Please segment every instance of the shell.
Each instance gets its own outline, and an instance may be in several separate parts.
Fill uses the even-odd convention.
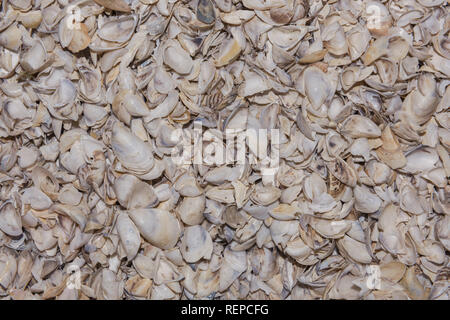
[[[203,258],[209,260],[211,257],[213,249],[213,243],[211,239],[210,235],[201,225],[187,227],[184,231],[184,234],[181,242],[181,246],[180,250],[184,259],[189,263],[194,263]]]
[[[137,137],[128,129],[118,122],[113,127],[111,139],[112,150],[122,165],[131,172],[139,174],[143,174],[150,171],[154,164],[154,159],[149,145],[145,143]]]
[[[181,228],[177,219],[168,211],[161,209],[155,209],[140,208],[128,211],[128,214],[138,229],[143,238],[145,239],[155,246],[162,249],[170,249],[174,247],[178,240],[181,234]]]
[[[2,2],[0,16],[0,291],[1,299],[110,300],[274,300],[363,299],[367,300],[416,299],[448,300],[449,250],[450,104],[449,15],[445,0],[390,1],[372,0],[346,1],[265,0],[93,0],[11,0]]]

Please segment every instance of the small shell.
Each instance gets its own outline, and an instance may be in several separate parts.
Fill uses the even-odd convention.
[[[116,179],[113,187],[118,200],[121,205],[126,209],[130,210],[138,208],[150,207],[154,207],[158,203],[158,199],[152,187],[148,184],[139,180],[136,176],[125,174]]]
[[[20,29],[14,24],[8,28],[0,33],[0,45],[1,45],[8,49],[13,51],[17,51],[21,45],[22,43],[21,37],[22,38]]]
[[[204,194],[196,197],[184,197],[177,209],[178,214],[183,222],[188,225],[196,225],[200,224],[205,219],[203,214],[205,209],[206,201]]]
[[[354,188],[355,202],[355,209],[361,212],[366,213],[373,213],[377,211],[381,207],[382,201],[377,195],[370,192],[368,188],[364,186],[357,186]]]
[[[197,16],[198,20],[206,24],[211,24],[215,21],[216,17],[213,4],[212,4],[211,0],[200,0],[198,1],[197,10]]]
[[[333,89],[331,84],[328,78],[319,68],[315,67],[310,67],[305,70],[303,75],[305,83],[306,94],[313,107],[316,109],[320,107],[328,98],[334,94]]]
[[[151,170],[154,164],[154,159],[149,145],[138,138],[120,123],[116,123],[113,127],[112,132],[111,145],[115,155],[124,167],[134,173],[142,174]]]
[[[254,203],[265,206],[269,205],[278,200],[281,195],[281,191],[277,188],[269,186],[265,187],[258,185],[251,196],[251,199]]]
[[[20,217],[15,210],[14,205],[10,202],[4,202],[0,207],[0,230],[12,237],[16,237],[22,235],[22,222]]]
[[[220,54],[217,59],[215,63],[217,68],[228,64],[235,60],[240,54],[242,49],[240,44],[236,39],[232,38],[222,44],[222,46],[220,50]]]
[[[194,226],[188,227],[184,230],[184,234],[181,243],[181,252],[185,261],[189,263],[194,263],[203,258],[209,260],[211,256],[213,248],[213,243],[209,234],[202,226],[198,225]]]
[[[128,16],[120,16],[112,18],[104,24],[102,26],[98,31],[97,34],[100,38],[106,41],[122,43],[129,40],[133,34],[137,23],[137,17],[133,15]]]
[[[131,9],[127,3],[123,0],[93,0],[97,3],[103,6],[108,9],[123,12],[129,12],[132,10]]]
[[[372,138],[381,137],[381,131],[377,125],[374,122],[367,118],[359,115],[352,115],[343,122],[341,126],[341,133],[349,136],[353,138],[362,138],[360,137]]]
[[[190,56],[181,46],[169,44],[164,51],[164,62],[176,72],[183,75],[189,74],[193,68],[194,63]]]
[[[270,217],[271,215],[274,219],[286,221],[287,220],[292,220],[296,218],[295,216],[297,212],[297,208],[287,204],[280,204],[280,205],[270,210],[269,211]]]
[[[178,240],[181,234],[181,228],[178,221],[169,211],[158,209],[141,208],[128,211],[128,214],[138,229],[141,235],[154,246],[163,249],[170,249],[174,247]]]
[[[136,227],[133,222],[126,213],[120,213],[117,218],[116,226],[121,242],[124,247],[127,254],[127,259],[132,260],[136,255],[139,249],[141,240],[140,239],[139,231]]]
[[[338,248],[342,249],[350,258],[360,263],[366,264],[371,263],[372,259],[367,250],[365,244],[355,240],[350,237],[346,235],[337,242]]]
[[[25,70],[31,74],[35,73],[39,71],[43,68],[45,64],[48,60],[47,52],[42,42],[40,41],[35,41],[31,47],[22,55],[20,63]]]

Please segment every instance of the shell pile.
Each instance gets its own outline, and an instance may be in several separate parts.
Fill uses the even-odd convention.
[[[450,112],[450,14],[446,0],[322,0],[2,0],[0,16],[0,298],[11,299],[449,299],[450,201]],[[196,163],[177,165],[170,156],[179,143],[176,132],[193,133],[195,123],[201,123],[204,148],[227,129],[279,129],[279,166],[274,179],[266,179],[258,163],[213,165]]]

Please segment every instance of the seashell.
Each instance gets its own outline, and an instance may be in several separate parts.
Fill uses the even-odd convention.
[[[132,116],[137,117],[141,117],[149,115],[150,111],[142,98],[138,95],[134,94],[129,90],[123,90],[118,93],[114,99],[112,105],[112,109],[119,119],[125,123],[130,124]]]
[[[297,209],[294,207],[290,205],[286,204],[281,204],[276,207],[270,210],[269,211],[270,216],[274,218],[275,219],[284,221],[288,220],[292,220],[296,218]]]
[[[163,57],[164,63],[174,70],[176,72],[183,75],[190,73],[193,67],[193,62],[189,54],[180,46],[173,45],[169,45],[165,48]]]
[[[154,159],[149,145],[145,143],[137,137],[121,124],[117,123],[113,125],[111,141],[112,150],[122,165],[131,172],[141,174],[148,172],[154,165]]]
[[[295,47],[298,43],[304,36],[306,33],[306,29],[285,26],[283,27],[274,28],[267,33],[268,38],[272,44],[283,50],[289,50]]]
[[[58,200],[63,204],[73,205],[74,206],[79,205],[82,198],[82,193],[81,193],[71,185],[70,186],[66,186],[61,189],[58,195]]]
[[[216,60],[215,63],[216,67],[220,67],[228,64],[235,60],[240,54],[242,49],[239,43],[236,39],[232,38],[222,44],[222,46],[220,50],[220,54]]]
[[[378,184],[388,183],[388,182],[392,175],[392,170],[385,164],[381,162],[377,162],[376,160],[372,160],[367,163],[365,171],[375,184],[380,185]]]
[[[418,300],[425,299],[427,294],[426,293],[425,289],[422,284],[421,284],[417,278],[415,270],[415,267],[411,267],[406,270],[406,271],[405,275],[401,281],[401,283],[405,288],[409,297],[415,300]]]
[[[210,199],[213,200],[223,203],[230,204],[235,202],[234,193],[232,189],[223,189],[219,187],[213,187],[205,192],[205,196]]]
[[[184,173],[184,174],[177,178],[174,184],[174,187],[176,191],[180,193],[180,195],[188,197],[196,197],[200,196],[203,192],[203,191],[198,184],[195,178],[191,175],[187,173]]]
[[[337,239],[342,238],[346,232],[350,230],[351,226],[352,226],[350,221],[342,220],[335,221],[331,221],[323,219],[312,219],[310,225],[322,236],[326,238]]]
[[[228,13],[224,13],[220,14],[220,17],[223,22],[232,25],[239,25],[251,19],[255,16],[255,12],[248,10],[238,10]]]
[[[380,198],[375,194],[371,193],[367,187],[363,186],[357,186],[354,188],[355,204],[355,209],[361,212],[366,213],[373,213],[380,209],[382,202]]]
[[[304,76],[306,94],[313,107],[316,109],[320,107],[329,97],[333,95],[333,89],[330,82],[327,77],[319,68],[313,66],[308,68],[304,71],[303,78]]]
[[[24,204],[30,204],[33,209],[38,210],[44,210],[49,208],[52,204],[52,200],[44,193],[40,190],[35,187],[26,188],[22,196],[22,200]]]
[[[122,0],[93,0],[100,5],[101,5],[108,9],[121,12],[129,12],[132,10],[131,9],[127,3],[126,1]]]
[[[21,58],[20,63],[23,69],[31,74],[38,72],[44,67],[46,62],[48,62],[48,58],[46,49],[41,41],[35,41],[33,45],[23,54]]]
[[[335,16],[330,16],[326,19],[324,23],[322,32],[323,36],[324,44],[326,48],[331,54],[336,55],[341,55],[347,53],[348,47],[344,31],[339,22],[339,16],[333,15]]]
[[[409,173],[415,174],[419,172],[426,172],[431,170],[435,168],[435,164],[439,159],[437,152],[433,149],[428,147],[423,147],[425,148],[420,148],[408,154],[406,158],[406,165],[401,169]]]
[[[0,73],[0,78],[6,78],[10,76],[12,74],[19,63],[20,59],[18,54],[3,47],[0,51],[0,60],[1,64]]]
[[[366,50],[369,44],[371,37],[369,31],[365,28],[359,24],[358,24],[346,33],[346,38],[348,49],[349,54],[353,62],[354,61],[361,57]]]
[[[376,150],[377,155],[381,161],[385,163],[393,169],[402,168],[406,163],[406,158],[401,150],[400,145],[396,137],[392,132],[392,131],[388,125],[383,131],[381,137],[383,144],[381,147]]]
[[[41,23],[43,18],[42,15],[41,11],[35,10],[36,11],[31,11],[24,13],[20,13],[18,18],[16,19],[20,22],[27,28],[29,28],[33,29],[38,28]]]
[[[4,202],[0,207],[0,230],[6,234],[10,236],[15,237],[22,235],[22,222],[20,217],[17,213],[12,202]]]
[[[224,260],[219,272],[219,291],[223,291],[227,289],[247,268],[247,255],[245,251],[233,251],[227,247],[224,251]]]
[[[196,15],[198,20],[206,24],[211,24],[215,21],[216,17],[214,7],[211,1],[212,0],[199,0],[198,2]]]
[[[277,188],[270,186],[264,186],[258,185],[255,189],[250,198],[255,204],[266,206],[271,204],[277,200],[278,200],[281,195],[281,191]]]
[[[352,168],[345,162],[341,159],[337,158],[336,161],[327,164],[327,167],[331,174],[336,177],[339,181],[351,187],[355,187],[357,182],[357,176],[353,168]]]
[[[0,285],[4,288],[9,288],[9,287],[12,283],[13,282],[16,275],[17,269],[17,263],[15,257],[9,252],[3,249],[1,253],[0,251],[0,274],[2,274],[2,278],[0,280]]]
[[[367,118],[359,115],[352,115],[345,120],[341,125],[340,132],[345,135],[347,135],[353,138],[359,138],[363,137],[368,138],[375,138],[381,136],[381,131],[377,125],[374,122]]]
[[[144,0],[51,1],[3,0],[0,21],[0,297],[7,299],[103,300],[136,299],[204,300],[393,299],[448,299],[449,204],[450,150],[450,80],[449,25],[446,2],[439,0],[391,1],[198,0],[194,1]]]
[[[213,249],[213,243],[209,234],[201,225],[187,227],[184,231],[184,234],[181,242],[181,246],[180,250],[182,254],[185,261],[189,263],[194,263],[198,261],[203,258],[209,260],[211,257]]]
[[[120,213],[117,218],[116,226],[121,242],[125,249],[127,256],[127,260],[133,260],[137,253],[140,247],[140,242],[141,242],[140,238],[139,231],[136,227],[133,222],[126,213]]]
[[[360,263],[367,264],[371,262],[372,260],[364,244],[349,237],[346,234],[343,238],[337,241],[337,245],[339,249],[344,251],[350,258]]]
[[[245,97],[254,95],[255,94],[260,93],[269,89],[270,89],[269,85],[265,79],[259,75],[253,72],[249,71],[244,73],[245,82],[239,87],[238,92],[239,96]]]
[[[136,297],[145,298],[147,297],[149,292],[151,292],[152,282],[150,279],[142,278],[136,275],[137,276],[131,277],[127,280],[127,281],[125,285],[125,290],[131,294]]]
[[[392,261],[381,265],[380,266],[381,277],[395,283],[399,282],[403,277],[405,273],[406,269],[406,267],[403,263],[396,261]]]
[[[405,99],[402,106],[402,118],[407,121],[420,125],[428,121],[436,110],[438,102],[436,90],[436,83],[433,76],[430,74],[424,74],[419,76],[417,89],[412,91]]]
[[[13,51],[17,51],[22,44],[22,37],[20,29],[14,24],[10,26],[5,30],[3,30],[0,34],[0,45],[1,45],[7,49]]]
[[[122,43],[129,40],[133,34],[137,24],[137,17],[133,15],[128,16],[120,16],[112,18],[102,25],[102,27],[97,31],[97,35],[102,39],[106,41]]]
[[[148,242],[157,247],[163,249],[170,249],[174,247],[178,240],[181,234],[181,228],[177,219],[168,211],[160,209],[138,208],[127,212],[129,216],[138,229],[143,238],[145,238]]]
[[[388,53],[389,42],[389,38],[386,36],[382,36],[373,42],[362,56],[361,59],[363,61],[364,65],[368,66],[381,57],[387,55]]]
[[[84,23],[79,23],[78,26],[73,28],[72,30],[73,34],[70,42],[67,46],[70,51],[74,53],[77,53],[85,49],[90,45],[91,41],[88,28]]]
[[[201,195],[196,197],[184,197],[177,209],[178,214],[183,222],[188,225],[196,225],[201,224],[204,219],[204,214],[206,203],[205,195]]]
[[[418,215],[423,213],[424,211],[419,199],[417,193],[415,189],[408,185],[405,185],[401,187],[400,192],[400,208],[405,211],[414,214]]]
[[[158,202],[157,196],[153,188],[148,184],[139,180],[138,178],[132,175],[128,174],[124,174],[119,177],[114,183],[113,188],[119,202],[122,206],[128,210],[139,208],[152,207],[156,206]]]

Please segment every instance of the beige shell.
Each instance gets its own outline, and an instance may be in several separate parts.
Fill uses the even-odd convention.
[[[1,205],[0,210],[0,230],[9,235],[15,237],[22,235],[22,222],[20,217],[17,213],[16,209],[14,207],[13,203],[9,202],[6,202]]]
[[[129,210],[138,208],[151,207],[156,206],[158,199],[156,194],[152,187],[146,183],[141,181],[137,177],[128,174],[124,174],[117,179],[114,183],[113,187],[116,195],[119,202],[125,209]]]
[[[116,123],[114,126],[112,131],[111,144],[113,150],[118,159],[124,167],[134,173],[141,174],[148,172],[154,166],[154,159],[149,145],[138,138],[120,123]]]
[[[178,1],[174,0],[11,0],[2,2],[0,16],[0,298],[7,300],[214,300],[413,300],[417,299],[448,300],[450,229],[449,179],[450,175],[450,24],[446,0],[389,1],[223,0]]]
[[[131,219],[130,219],[126,213],[120,213],[117,218],[116,226],[121,242],[125,249],[127,256],[127,260],[132,260],[136,255],[139,249],[141,240],[140,239],[139,231],[138,230]]]
[[[375,138],[381,136],[381,131],[375,123],[369,119],[365,117],[357,115],[352,115],[343,122],[341,126],[341,131],[344,135],[348,135],[353,138],[359,138],[363,137],[370,138]]]
[[[155,246],[162,249],[170,249],[174,247],[178,240],[181,234],[181,229],[180,224],[176,218],[168,211],[161,209],[155,209],[140,208],[128,211],[128,214],[133,221],[142,236],[148,241]]]
[[[209,260],[211,256],[213,248],[213,243],[209,234],[201,225],[186,227],[181,242],[181,252],[185,261],[189,263],[194,263],[203,258]]]
[[[205,219],[203,214],[205,209],[206,200],[204,194],[196,197],[185,197],[180,204],[177,209],[178,214],[183,222],[188,225],[198,225]]]

